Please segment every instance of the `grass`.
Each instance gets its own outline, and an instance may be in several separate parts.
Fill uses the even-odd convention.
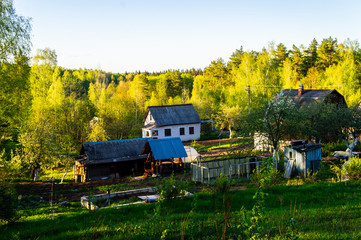
[[[225,207],[225,199],[223,194],[214,194],[210,192],[199,193],[192,197],[157,203],[106,209],[91,212],[80,207],[78,203],[72,203],[67,207],[55,205],[55,219],[51,221],[51,211],[49,206],[43,205],[37,208],[28,208],[20,211],[21,219],[16,223],[0,226],[0,239],[162,239],[201,239],[220,239],[222,235],[222,227],[226,226],[226,237],[236,239],[243,234],[242,210],[244,206],[248,218],[254,203],[254,188],[242,191],[234,191],[229,194],[229,211]],[[272,239],[284,239],[296,237],[303,239],[354,239],[361,238],[361,181],[347,181],[349,182],[307,184],[296,186],[280,186],[267,188],[265,191],[268,195],[266,199],[262,236]],[[223,220],[227,219],[227,224],[222,226]]]
[[[230,148],[230,147],[246,145],[251,143],[251,141],[250,139],[246,139],[240,138],[235,141],[230,143],[228,142],[221,143],[223,142],[220,139],[219,143],[211,145],[203,145],[196,141],[193,142],[190,146],[194,148],[199,152],[204,152],[216,149]]]

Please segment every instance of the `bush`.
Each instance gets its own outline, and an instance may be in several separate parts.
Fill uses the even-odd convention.
[[[182,180],[176,180],[174,177],[174,173],[172,173],[172,175],[167,179],[160,179],[157,183],[156,185],[158,190],[163,198],[166,200],[174,199],[175,198],[181,195],[183,190],[187,190],[186,187],[187,187],[185,182]]]
[[[229,192],[230,186],[229,177],[226,175],[221,174],[220,177],[216,178],[214,188],[213,186],[213,191],[216,193],[225,193]]]
[[[17,220],[17,214],[18,200],[16,191],[10,186],[9,185],[4,183],[0,183],[0,220],[3,220],[7,222],[12,222],[16,220]]]
[[[336,151],[344,151],[348,148],[347,147],[344,142],[336,142],[332,143],[322,143],[323,146],[322,151],[322,157],[325,157],[330,156]]]
[[[350,180],[356,180],[361,179],[361,159],[360,159],[357,157],[353,157],[344,164],[342,168],[342,173],[346,175],[349,179]]]

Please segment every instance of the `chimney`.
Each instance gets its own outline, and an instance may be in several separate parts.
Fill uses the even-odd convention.
[[[298,96],[300,96],[304,93],[304,89],[303,84],[300,84],[298,90]]]

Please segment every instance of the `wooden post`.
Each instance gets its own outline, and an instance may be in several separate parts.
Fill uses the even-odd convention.
[[[250,169],[249,168],[249,164],[246,165],[247,177],[248,181],[249,179],[249,173]]]
[[[238,164],[238,181],[240,181],[240,172],[241,164]]]

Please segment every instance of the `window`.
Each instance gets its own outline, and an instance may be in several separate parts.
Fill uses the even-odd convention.
[[[150,135],[150,131],[146,131],[146,136],[149,137]]]
[[[184,128],[180,128],[179,131],[180,131],[180,135],[185,135],[185,129]]]
[[[153,130],[152,132],[152,136],[158,136],[158,130]]]
[[[189,134],[192,135],[194,134],[194,127],[189,127]]]
[[[151,122],[153,119],[151,114],[149,114],[149,118]]]
[[[165,136],[171,136],[171,129],[165,129]]]
[[[289,159],[292,159],[292,152],[289,152]]]

